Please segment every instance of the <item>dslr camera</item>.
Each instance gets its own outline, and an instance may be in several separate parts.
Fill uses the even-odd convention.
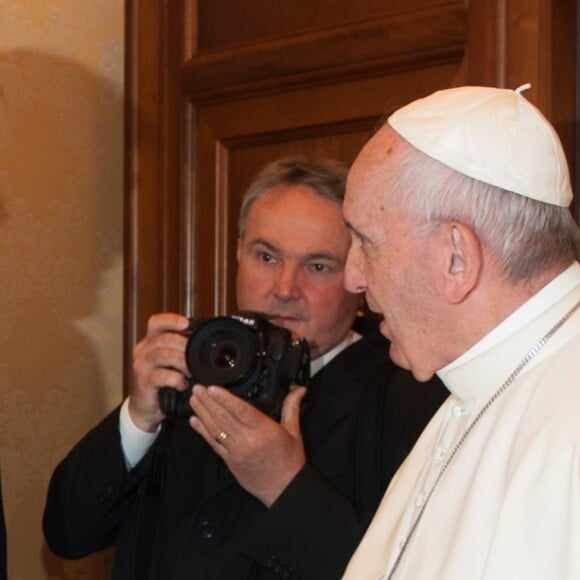
[[[167,417],[188,417],[193,414],[189,402],[193,385],[197,383],[222,386],[241,398],[251,403],[263,412],[277,419],[280,415],[282,404],[291,383],[306,385],[310,375],[310,352],[306,339],[293,340],[290,331],[272,324],[264,314],[251,311],[242,311],[229,316],[222,316],[205,320],[192,318],[185,350],[186,364],[192,376],[184,392],[167,386],[159,389],[160,408]]]

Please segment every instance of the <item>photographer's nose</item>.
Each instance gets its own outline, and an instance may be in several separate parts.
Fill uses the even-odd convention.
[[[298,298],[300,296],[299,275],[296,268],[286,266],[279,269],[274,284],[274,292],[277,298],[281,300],[290,300]]]

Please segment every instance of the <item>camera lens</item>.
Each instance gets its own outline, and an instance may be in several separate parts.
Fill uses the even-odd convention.
[[[186,348],[186,359],[188,367],[195,380],[207,385],[212,384],[221,385],[227,388],[233,388],[253,378],[260,368],[260,354],[263,349],[259,335],[255,330],[244,323],[230,317],[218,317],[207,321],[198,328],[195,333],[191,336]]]
[[[235,367],[240,354],[234,344],[223,343],[214,345],[210,357],[211,361],[217,369],[226,369]]]

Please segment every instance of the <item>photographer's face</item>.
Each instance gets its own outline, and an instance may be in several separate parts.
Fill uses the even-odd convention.
[[[344,223],[341,206],[318,195],[308,187],[301,185],[276,187],[260,196],[250,208],[244,236],[238,240],[237,304],[239,309],[260,311],[269,315],[274,323],[289,329],[297,336],[306,338],[309,342],[313,359],[329,351],[343,339],[352,324],[361,297],[347,292],[343,284],[345,262],[350,244],[350,235]]]

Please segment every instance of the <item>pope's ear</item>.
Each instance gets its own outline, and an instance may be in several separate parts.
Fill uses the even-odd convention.
[[[482,265],[482,251],[480,241],[471,228],[459,222],[448,222],[441,226],[438,233],[439,252],[441,252],[440,268],[439,273],[440,279],[439,283],[441,291],[449,303],[457,304],[463,301],[475,287],[479,278]]]
[[[237,242],[237,248],[236,255],[237,263],[241,262],[240,261],[243,243],[243,241],[242,237],[238,237]]]

